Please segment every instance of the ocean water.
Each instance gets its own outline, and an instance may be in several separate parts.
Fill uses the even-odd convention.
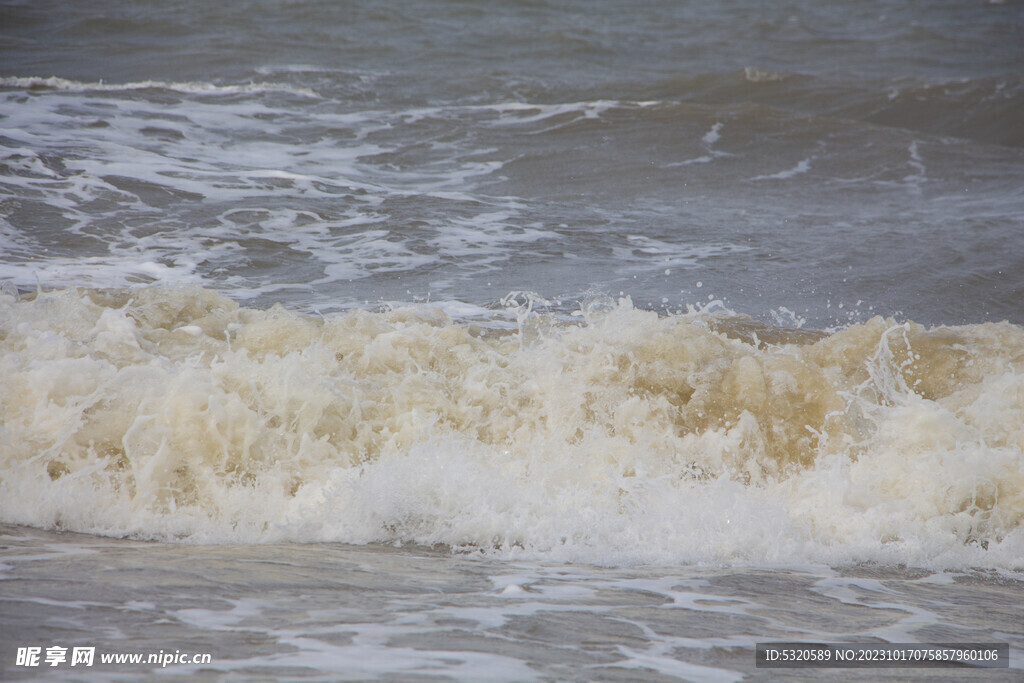
[[[297,1],[106,3],[0,2],[0,677],[104,680],[165,674],[208,680],[776,680],[788,672],[754,668],[757,642],[1010,643],[1010,667],[984,676],[1020,680],[1024,659],[1024,2],[633,2]],[[96,647],[94,667],[18,663],[26,647]],[[207,664],[101,664],[100,653],[210,653]],[[851,678],[962,677],[964,670],[843,670]],[[787,673],[829,679],[836,670],[804,669]]]

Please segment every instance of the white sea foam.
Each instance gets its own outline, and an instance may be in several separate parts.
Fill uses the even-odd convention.
[[[702,259],[727,254],[731,252],[747,250],[745,246],[726,244],[695,244],[681,243],[651,236],[631,234],[626,236],[623,246],[613,246],[612,251],[620,268],[634,270],[638,268],[658,270],[669,268],[692,266]]]
[[[780,180],[789,179],[806,173],[810,170],[812,158],[808,158],[800,161],[792,168],[772,174],[760,175],[751,179],[753,180]]]
[[[81,92],[112,92],[156,89],[203,95],[208,94],[220,95],[249,94],[269,92],[283,92],[313,98],[320,98],[317,93],[309,89],[280,84],[266,83],[250,83],[221,85],[203,82],[172,82],[153,80],[123,83],[95,82],[84,82],[52,76],[53,77],[0,77],[0,87],[34,90],[38,89]]]
[[[721,138],[721,134],[724,124],[720,122],[716,122],[701,139],[702,144],[708,153],[703,155],[682,161],[665,164],[666,168],[684,167],[688,165],[709,163],[720,158],[732,156],[731,154],[718,150],[712,148]]]
[[[562,239],[539,220],[522,220],[531,207],[515,197],[493,197],[473,191],[477,182],[497,177],[505,162],[480,157],[488,151],[449,133],[422,146],[423,126],[450,130],[452,120],[505,129],[516,125],[525,132],[600,116],[613,108],[640,109],[657,103],[602,101],[546,105],[522,103],[353,111],[285,105],[256,95],[273,84],[226,86],[151,81],[125,84],[86,83],[56,78],[8,78],[0,97],[11,103],[0,125],[0,133],[13,142],[5,152],[7,173],[0,178],[0,192],[41,210],[60,213],[52,229],[63,234],[54,250],[43,244],[38,232],[0,221],[0,236],[6,256],[0,274],[24,287],[74,284],[91,287],[119,287],[136,284],[200,284],[229,288],[235,298],[261,297],[276,292],[331,287],[344,293],[335,302],[316,305],[335,310],[362,298],[346,298],[342,283],[389,275],[412,274],[428,280],[422,285],[451,297],[464,277],[502,269],[512,257]],[[709,251],[665,243],[662,250],[672,264],[691,264]],[[148,100],[142,91],[162,88],[181,93],[182,101]],[[269,276],[249,266],[254,262],[288,263]],[[415,163],[389,163],[411,149],[417,150]],[[261,246],[270,241],[283,249],[270,260]],[[64,133],[69,126],[77,130],[73,143]],[[233,97],[201,97],[212,92]],[[651,259],[626,259],[656,265]]]
[[[730,323],[700,313],[664,318],[620,304],[584,310],[582,325],[560,323],[527,312],[511,333],[453,323],[438,307],[406,307],[307,319],[278,308],[264,312],[240,308],[208,291],[154,289],[131,292],[60,292],[21,302],[1,296],[0,370],[5,378],[0,519],[6,522],[139,537],[241,542],[342,540],[438,543],[510,556],[616,563],[772,563],[877,561],[938,566],[1018,567],[1024,544],[1024,497],[1022,407],[1024,333],[1008,324],[928,329],[876,319],[821,339],[759,348],[708,329]]]
[[[713,145],[720,140],[720,135],[723,125],[721,122],[716,122],[708,132],[701,139],[703,143],[709,147]]]

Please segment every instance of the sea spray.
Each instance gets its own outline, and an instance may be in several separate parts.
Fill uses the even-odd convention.
[[[562,319],[522,311],[513,330],[496,312],[494,325],[457,321],[430,304],[309,318],[284,309],[252,310],[201,288],[144,288],[133,290],[66,290],[16,298],[0,292],[0,518],[3,522],[141,538],[252,543],[277,541],[414,542],[509,555],[625,564],[879,561],[950,567],[972,565],[1019,568],[1024,546],[1024,329],[1007,323],[932,328],[878,318],[827,334],[768,328],[726,311],[663,315],[635,308],[627,298]]]

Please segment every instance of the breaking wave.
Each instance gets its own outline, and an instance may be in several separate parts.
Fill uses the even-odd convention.
[[[281,308],[248,309],[204,288],[146,288],[134,290],[66,290],[21,298],[8,289],[0,300],[0,521],[110,535],[206,542],[338,541],[443,544],[459,550],[619,564],[876,561],[947,567],[967,565],[1019,568],[1024,542],[1024,329],[1008,323],[931,328],[879,318],[829,333],[771,328],[720,310],[661,316],[620,301],[596,299],[564,319],[521,308],[497,312],[483,322],[455,321],[437,306],[419,305],[311,318]]]

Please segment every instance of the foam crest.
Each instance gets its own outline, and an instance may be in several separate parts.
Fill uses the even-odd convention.
[[[155,80],[121,83],[97,82],[84,82],[54,76],[50,77],[0,77],[0,87],[36,90],[47,90],[81,92],[89,91],[98,92],[110,92],[148,90],[167,90],[185,94],[202,95],[208,94],[219,95],[254,94],[272,92],[285,92],[311,98],[320,98],[319,94],[310,89],[281,84],[265,83],[252,83],[221,85],[203,82],[172,82]]]
[[[584,307],[574,324],[525,311],[512,331],[499,324],[455,323],[439,307],[415,306],[310,319],[282,308],[246,309],[208,290],[147,288],[136,290],[68,290],[18,299],[0,292],[0,373],[3,377],[0,518],[5,522],[135,537],[244,542],[333,540],[436,543],[509,555],[617,563],[855,561],[1017,567],[1024,547],[1024,330],[1006,323],[929,329],[878,318],[827,335],[759,327],[744,319],[705,312],[663,317],[633,307],[628,301]]]

